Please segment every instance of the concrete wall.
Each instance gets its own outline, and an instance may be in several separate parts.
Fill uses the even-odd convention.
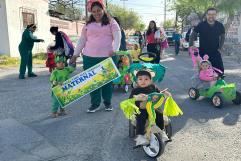
[[[70,36],[78,36],[76,35],[80,36],[84,22],[78,21],[71,21],[61,20],[57,18],[53,17],[51,17],[50,20],[50,25],[53,26],[58,26],[60,31],[62,31],[66,33]]]
[[[54,41],[55,37],[49,32],[50,26],[58,26],[60,31],[62,31],[69,35],[74,42],[75,43],[79,37],[81,33],[84,22],[78,21],[71,21],[61,20],[57,18],[51,17],[48,14],[48,0],[0,0],[0,31],[1,35],[0,42],[0,54],[7,54],[13,57],[19,57],[20,55],[18,50],[18,46],[21,41],[22,34],[24,30],[23,23],[22,11],[24,10],[32,12],[36,14],[35,18],[35,22],[37,25],[37,31],[33,34],[39,38],[46,40],[44,43],[35,43],[33,50],[33,53],[45,52],[48,45]]]
[[[63,31],[64,32],[68,35],[69,35],[74,44],[75,45],[77,41],[78,40],[85,22],[79,21],[71,21],[61,20],[57,18],[53,17],[51,17],[50,20],[50,25],[53,26],[57,26],[59,27],[59,31]]]
[[[0,0],[0,30],[1,34],[0,43],[0,54],[5,54],[9,55],[10,53],[9,42],[8,31],[7,22],[6,13],[6,9],[5,0]]]
[[[10,53],[12,57],[19,57],[18,46],[21,40],[22,32],[24,31],[22,18],[22,14],[21,12],[22,8],[29,10],[34,10],[36,14],[36,19],[37,27],[38,27],[34,35],[45,40],[45,43],[35,43],[34,50],[33,48],[33,53],[45,52],[48,44],[51,42],[51,36],[49,31],[50,25],[50,18],[48,15],[48,1],[44,0],[5,0],[6,3],[8,27],[8,31],[10,43]]]
[[[226,35],[224,48],[227,55],[231,55],[236,54],[234,55],[239,55],[241,56],[240,52],[241,50],[241,13],[239,12],[237,12],[230,26],[227,30],[226,33],[227,33]]]
[[[226,40],[231,43],[241,43],[241,24],[240,22],[241,18],[240,14],[237,14],[234,18],[234,19],[231,24],[228,30],[227,31],[227,37],[226,37],[227,39]]]

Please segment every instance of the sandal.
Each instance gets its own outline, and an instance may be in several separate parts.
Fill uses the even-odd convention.
[[[61,116],[67,115],[67,114],[64,108],[61,108],[59,114]]]
[[[58,113],[57,112],[53,112],[52,114],[52,118],[57,118],[58,117]]]

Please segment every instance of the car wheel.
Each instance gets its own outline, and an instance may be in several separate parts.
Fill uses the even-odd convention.
[[[221,93],[215,93],[212,98],[212,103],[215,107],[220,108],[223,106],[224,101],[223,97]]]
[[[200,95],[198,89],[191,87],[193,88],[190,88],[188,93],[190,98],[194,100],[198,99]]]
[[[241,93],[237,91],[236,92],[236,98],[233,100],[231,101],[236,105],[240,105],[241,103]]]

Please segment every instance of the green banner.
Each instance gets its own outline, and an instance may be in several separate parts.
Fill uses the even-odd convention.
[[[64,82],[62,86],[57,86],[52,89],[53,92],[62,107],[63,107],[70,104],[74,102],[93,91],[101,87],[115,79],[119,77],[121,75],[120,74],[113,61],[112,58],[108,58],[96,65],[88,69],[77,75],[76,75]]]

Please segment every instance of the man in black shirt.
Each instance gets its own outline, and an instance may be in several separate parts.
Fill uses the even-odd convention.
[[[224,42],[225,36],[225,29],[222,23],[216,21],[217,10],[214,8],[209,8],[206,13],[206,18],[208,19],[204,21],[199,23],[194,29],[190,37],[190,47],[194,48],[196,47],[193,47],[194,41],[197,37],[198,33],[199,34],[199,38],[200,46],[199,45],[200,56],[203,57],[206,53],[209,57],[209,60],[212,64],[212,66],[219,69],[223,72],[224,72],[223,62],[222,60],[221,53]]]

